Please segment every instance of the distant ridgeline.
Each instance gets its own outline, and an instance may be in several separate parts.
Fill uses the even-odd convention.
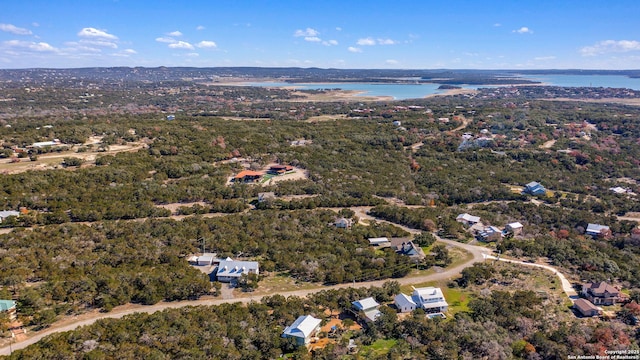
[[[384,82],[388,83],[417,82],[425,82],[445,84],[483,84],[492,85],[533,83],[537,82],[519,78],[518,75],[618,75],[636,78],[640,77],[640,70],[471,70],[422,70],[370,69],[332,69],[285,67],[279,68],[245,67],[216,67],[206,68],[184,67],[157,67],[153,68],[137,67],[108,67],[104,68],[44,69],[0,69],[0,81],[14,81],[18,82],[59,79],[73,77],[84,80],[125,82],[130,81],[186,81],[195,81],[234,78],[275,78],[293,82]]]

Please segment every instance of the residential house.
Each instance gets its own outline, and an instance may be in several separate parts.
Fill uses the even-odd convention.
[[[617,194],[625,194],[630,191],[629,190],[618,186],[619,187],[614,187],[608,189],[611,191],[612,191]]]
[[[430,287],[425,287],[423,288],[413,288],[414,290],[411,297],[401,293],[394,298],[395,306],[402,312],[407,312],[419,308],[423,309],[426,313],[446,312],[448,308],[448,305],[440,288]]]
[[[3,210],[5,211],[0,211],[0,222],[3,222],[7,217],[12,216],[18,217],[21,214],[17,211],[11,210]]]
[[[352,302],[353,308],[353,312],[362,319],[367,322],[374,322],[381,313],[377,308],[381,305],[374,300],[371,296],[367,298],[363,299]]]
[[[9,316],[9,319],[12,321],[16,319],[16,302],[12,300],[0,300],[0,312],[7,312]]]
[[[416,245],[411,241],[405,238],[392,238],[390,242],[391,247],[395,249],[396,253],[407,256],[414,260],[423,260],[426,256],[422,248]]]
[[[394,299],[394,304],[399,311],[403,313],[410,312],[416,309],[417,308],[417,304],[413,301],[412,297],[404,294],[405,293],[401,293],[397,295],[396,295]]]
[[[293,171],[293,166],[287,165],[273,165],[269,167],[268,173],[269,173],[277,175],[281,175],[287,173],[285,172]]]
[[[342,217],[342,218],[337,219],[334,224],[336,228],[342,228],[346,229],[351,228],[353,224],[353,220],[351,219],[346,218]]]
[[[584,299],[577,299],[574,303],[573,307],[584,317],[590,317],[597,316],[602,314],[602,310],[596,306],[588,300]]]
[[[166,117],[168,121],[171,121],[175,120],[175,115],[167,115]]]
[[[254,274],[259,275],[259,266],[258,262],[250,261],[237,261],[230,258],[225,259],[220,261],[216,274],[217,280],[221,282],[234,282],[238,280],[242,275]]]
[[[602,225],[598,224],[593,224],[589,223],[586,230],[586,234],[589,235],[593,237],[601,237],[606,238],[611,236],[611,231],[609,227],[607,226]]]
[[[428,313],[437,312],[446,312],[448,308],[448,305],[440,288],[432,287],[426,287],[422,288],[414,288],[414,291],[412,295],[412,298],[417,305],[422,308]]]
[[[523,225],[519,222],[512,222],[514,223],[510,223],[505,226],[505,233],[514,235],[518,235],[522,233],[523,227]]]
[[[376,247],[390,247],[391,245],[391,243],[387,237],[381,237],[379,238],[369,238],[368,240],[370,245]]]
[[[523,192],[532,195],[546,195],[546,189],[540,183],[536,182],[531,182],[527,184],[526,184]]]
[[[243,170],[234,177],[234,182],[253,182],[258,180],[263,176],[262,172],[253,171],[249,170]]]
[[[501,230],[498,228],[494,226],[487,226],[482,230],[478,232],[477,237],[480,240],[486,242],[498,241],[502,239],[503,234]]]
[[[318,332],[320,328],[321,320],[309,315],[298,317],[290,326],[286,327],[282,335],[282,337],[286,338],[290,337],[295,339],[297,345],[307,345],[311,342],[311,338]]]
[[[465,213],[457,216],[456,221],[464,224],[465,225],[470,226],[474,225],[479,222],[480,222],[480,217],[476,216],[473,216],[467,213]]]
[[[624,295],[616,288],[610,285],[605,282],[595,282],[583,285],[582,290],[582,295],[591,302],[596,305],[613,305],[624,300]]]
[[[272,201],[276,199],[275,193],[273,192],[260,192],[262,193],[258,193],[258,202],[261,203],[267,201]]]

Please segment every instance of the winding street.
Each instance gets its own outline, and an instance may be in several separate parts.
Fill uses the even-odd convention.
[[[152,313],[169,309],[190,306],[205,306],[218,305],[226,303],[248,303],[252,301],[258,302],[264,297],[276,294],[272,293],[261,296],[226,299],[203,299],[191,301],[163,302],[149,306],[145,305],[129,304],[117,307],[107,314],[96,311],[80,316],[75,319],[65,319],[54,324],[50,327],[36,333],[21,341],[0,348],[0,355],[8,355],[14,350],[22,349],[37,342],[48,335],[60,332],[70,331],[86,325],[90,325],[101,319],[113,318],[117,319],[136,313]],[[284,296],[297,296],[302,297],[325,290],[334,289],[340,289],[353,287],[358,288],[377,286],[381,286],[388,280],[398,281],[401,285],[415,284],[433,281],[448,280],[460,274],[463,269],[475,263],[491,259],[509,262],[529,266],[534,266],[551,271],[559,277],[562,283],[563,289],[570,298],[577,296],[570,283],[563,274],[551,266],[524,262],[496,257],[491,255],[491,250],[484,247],[466,244],[441,238],[434,234],[438,241],[448,246],[457,247],[466,251],[472,255],[471,259],[453,267],[447,268],[440,272],[426,275],[408,277],[397,279],[390,279],[353,283],[349,283],[285,292],[278,292]],[[421,231],[387,221],[375,218],[367,214],[367,207],[352,208],[360,219],[374,220],[395,225],[412,234],[417,234]]]

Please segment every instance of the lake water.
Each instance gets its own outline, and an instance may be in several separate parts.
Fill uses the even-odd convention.
[[[304,90],[337,89],[358,91],[363,92],[357,96],[390,96],[397,100],[420,98],[430,95],[443,93],[447,90],[438,90],[439,84],[431,84],[427,83],[419,84],[394,84],[372,83],[298,83],[294,84],[281,82],[256,82],[247,84],[251,86],[276,87],[294,87]],[[520,77],[524,79],[538,81],[548,85],[568,87],[598,87],[627,88],[635,90],[640,90],[640,78],[630,78],[625,76],[613,75],[521,75]],[[465,89],[475,89],[483,87],[494,87],[486,85],[459,85]]]

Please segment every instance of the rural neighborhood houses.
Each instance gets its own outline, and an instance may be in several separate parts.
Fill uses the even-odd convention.
[[[353,220],[351,219],[346,218],[342,217],[342,218],[337,219],[334,224],[336,228],[340,228],[347,229],[351,228],[353,225]]]
[[[366,322],[372,322],[376,320],[381,313],[377,308],[381,305],[371,297],[366,298],[352,302],[353,310],[355,314]]]
[[[276,196],[274,192],[261,192],[259,193],[258,194],[258,202],[260,203],[268,201],[272,201],[276,199]]]
[[[9,210],[3,210],[5,211],[0,211],[0,222],[3,222],[7,217],[12,216],[18,217],[21,214],[17,211]]]
[[[596,305],[613,305],[619,302],[624,301],[624,295],[616,288],[609,284],[605,282],[595,282],[583,285],[582,290],[582,295],[588,300],[592,303]]]
[[[465,213],[457,216],[456,221],[457,221],[465,225],[470,226],[474,225],[479,222],[480,222],[480,217],[471,215],[467,213]]]
[[[522,192],[532,195],[536,196],[537,195],[546,195],[546,189],[540,183],[536,182],[531,182],[527,184],[526,183],[524,191]]]
[[[604,225],[596,224],[589,223],[586,230],[586,234],[591,236],[594,237],[603,237],[605,238],[611,236],[611,231],[609,227]]]
[[[16,319],[16,302],[12,300],[0,300],[0,312],[4,313],[5,312],[9,313],[8,314],[9,320],[13,321],[14,320]]]
[[[259,275],[259,266],[258,262],[250,261],[237,261],[230,258],[225,259],[220,261],[216,275],[217,280],[221,282],[228,282],[237,281],[243,275],[254,274]]]
[[[506,234],[519,235],[521,234],[523,229],[523,225],[519,222],[514,222],[506,225],[505,228],[504,233]]]
[[[447,311],[448,305],[440,288],[432,287],[424,287],[422,288],[414,288],[413,294],[410,297],[402,293],[397,295],[394,300],[394,304],[400,312],[408,312],[420,307],[428,313],[442,313]]]
[[[321,322],[321,320],[309,315],[298,317],[290,326],[286,327],[281,337],[287,338],[291,338],[295,339],[297,345],[307,345],[311,342],[311,338],[319,331]]]
[[[377,238],[369,238],[368,241],[369,241],[369,245],[382,248],[384,247],[388,247],[392,246],[390,240],[386,237],[381,237]]]

